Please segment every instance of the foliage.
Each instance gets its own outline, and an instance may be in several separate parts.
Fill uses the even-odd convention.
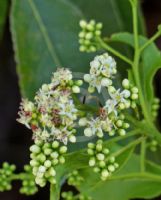
[[[83,199],[104,200],[108,198],[115,200],[127,200],[133,198],[152,198],[161,194],[161,167],[146,156],[147,147],[153,150],[153,154],[157,155],[156,148],[160,149],[161,136],[156,126],[159,101],[155,96],[153,81],[154,75],[161,65],[161,54],[153,41],[161,35],[160,25],[154,36],[149,39],[144,36],[144,29],[138,0],[130,0],[126,2],[122,0],[109,1],[83,0],[45,0],[13,0],[11,10],[11,30],[17,64],[17,69],[22,96],[33,101],[22,101],[19,121],[32,129],[36,136],[35,143],[31,148],[31,166],[25,166],[25,173],[13,174],[14,168],[7,164],[3,165],[0,187],[2,191],[11,189],[11,181],[19,179],[23,182],[20,192],[29,195],[36,193],[38,189],[35,182],[43,188],[50,181],[50,199],[59,199],[62,184],[66,181],[77,189],[78,193],[66,192],[62,193],[63,199]],[[41,113],[47,113],[49,117],[53,114],[51,108],[53,101],[55,110],[61,106],[67,104],[68,110],[61,119],[66,120],[65,115],[70,113],[70,123],[65,123],[65,127],[60,123],[54,121],[55,131],[62,130],[67,127],[68,132],[72,131],[72,138],[55,138],[66,145],[67,141],[75,142],[75,123],[76,117],[72,118],[75,114],[80,118],[79,126],[85,126],[84,133],[86,137],[94,135],[102,139],[88,143],[88,148],[77,149],[73,152],[66,153],[67,147],[63,145],[59,147],[59,143],[46,141],[48,137],[48,127],[45,133],[41,129],[51,120],[41,119]],[[96,54],[102,54],[94,58],[90,65],[90,72],[84,76],[85,81],[89,85],[88,89],[80,89],[83,82],[74,79],[83,79],[84,73],[88,72],[88,64]],[[58,70],[49,84],[49,78],[56,68],[68,66],[74,72],[72,76],[68,70]],[[116,62],[108,53],[103,54],[104,50],[115,56],[120,74],[115,77],[119,80],[113,82],[113,77],[116,73],[115,68]],[[127,70],[129,77],[120,84],[120,77],[125,77]],[[42,103],[48,102],[45,112],[41,110]],[[34,99],[35,92],[44,83],[48,83],[43,85]],[[102,130],[109,134],[103,140]],[[67,98],[63,99],[64,91],[68,92]],[[5,13],[0,19],[4,25]],[[117,90],[118,86],[124,89],[122,93]],[[111,98],[115,104],[111,111]],[[79,35],[80,50],[85,53],[79,52],[78,35]],[[90,120],[93,115],[98,122]],[[53,92],[58,91],[57,97],[53,96]],[[53,112],[58,119],[60,114]],[[70,110],[68,105],[76,106]],[[110,121],[106,120],[106,111]],[[98,130],[100,123],[103,128]],[[82,30],[78,27],[79,21]],[[99,92],[96,96],[95,89]],[[84,131],[79,128],[79,133]],[[84,19],[91,20],[89,23]],[[73,145],[69,143],[68,148]],[[105,66],[105,71],[101,69]],[[37,141],[39,136],[41,141]],[[110,73],[106,71],[110,69]]]

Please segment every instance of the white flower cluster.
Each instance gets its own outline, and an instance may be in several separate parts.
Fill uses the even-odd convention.
[[[59,140],[65,144],[67,144],[68,140],[71,142],[76,142],[75,131],[76,133],[75,126],[75,122],[77,119],[78,110],[76,108],[72,98],[72,93],[80,93],[80,88],[78,87],[82,84],[82,80],[74,81],[72,79],[72,74],[69,69],[59,68],[53,75],[51,83],[47,84],[43,84],[41,88],[37,93],[35,97],[35,102],[31,102],[25,99],[21,103],[19,115],[21,117],[17,120],[21,123],[26,125],[27,127],[32,129],[34,138],[45,141],[55,140]]]
[[[100,94],[102,87],[106,87],[109,97],[106,101],[104,107],[100,108],[98,113],[96,117],[92,116],[87,116],[79,120],[79,125],[86,127],[84,131],[85,136],[90,137],[93,135],[97,135],[100,138],[104,136],[104,132],[107,132],[112,137],[116,132],[120,135],[126,135],[126,129],[129,128],[129,124],[124,121],[125,117],[122,112],[124,110],[130,108],[136,108],[136,101],[138,98],[138,89],[130,84],[128,79],[124,79],[122,83],[123,89],[116,89],[113,85],[112,79],[116,72],[116,63],[113,58],[106,53],[102,55],[95,57],[91,63],[90,74],[86,74],[84,77],[84,80],[89,83],[89,89],[88,87],[89,92],[93,92],[96,87]]]
[[[43,141],[35,141],[35,144],[30,147],[31,154],[30,155],[31,159],[30,164],[32,167],[32,172],[35,177],[35,182],[42,187],[44,187],[45,186],[47,181],[48,181],[53,184],[57,183],[56,182],[56,172],[55,167],[59,164],[64,164],[65,160],[64,155],[67,151],[67,147],[65,146],[60,146],[60,143],[57,141],[52,142],[48,143],[49,142],[44,143]]]
[[[82,30],[79,34],[80,51],[85,52],[94,52],[99,48],[98,44],[97,39],[101,35],[102,23],[96,23],[95,20],[90,20],[90,21],[88,24],[85,20],[81,20],[80,22],[80,26],[82,29]]]
[[[108,53],[104,53],[103,55],[96,56],[92,62],[90,62],[90,74],[85,74],[84,79],[85,81],[89,83],[89,87],[88,89],[90,93],[94,92],[96,87],[99,93],[101,92],[101,88],[103,87],[107,87],[111,85],[112,85],[112,80],[114,76],[117,72],[116,67],[116,63],[114,59],[110,56],[109,57]]]
[[[117,162],[115,161],[115,157],[110,155],[110,151],[109,149],[104,147],[103,145],[103,141],[102,140],[98,140],[96,144],[92,143],[88,143],[88,147],[87,151],[89,156],[90,156],[89,162],[89,166],[92,167],[94,172],[99,173],[100,173],[101,178],[103,181],[107,179],[118,167],[119,166]]]

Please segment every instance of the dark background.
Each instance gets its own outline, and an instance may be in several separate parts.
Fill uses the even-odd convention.
[[[29,152],[28,147],[32,144],[30,131],[23,126],[16,122],[17,114],[18,109],[20,101],[20,96],[18,84],[18,78],[16,73],[15,64],[13,56],[13,50],[9,28],[9,24],[8,19],[5,26],[5,33],[3,38],[0,44],[0,163],[7,161],[13,163],[17,165],[17,170],[22,172],[23,165],[29,162]],[[161,23],[161,0],[142,0],[142,6],[147,26],[148,36],[152,36],[155,32],[157,28],[157,25]],[[20,186],[20,182],[14,182],[13,186],[13,190],[9,192],[0,193],[0,200],[45,200],[49,199],[48,194],[48,188],[40,190],[35,196],[31,196],[27,197],[23,195],[20,195],[18,191]],[[161,98],[161,71],[159,71],[155,77],[156,91],[158,97]],[[161,50],[161,39],[157,39],[156,43]],[[156,199],[159,200],[161,197]]]

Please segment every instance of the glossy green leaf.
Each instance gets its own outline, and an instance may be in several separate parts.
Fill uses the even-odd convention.
[[[140,75],[140,77],[142,88],[147,106],[145,107],[149,108],[149,113],[151,113],[151,108],[152,102],[154,98],[154,93],[153,80],[156,73],[159,68],[161,68],[161,54],[159,50],[154,43],[152,43],[145,49],[143,51],[141,55]],[[120,33],[116,34],[113,34],[111,38],[111,40],[117,42],[121,42],[129,45],[132,47],[134,47],[134,39],[132,34],[128,33]],[[148,39],[142,36],[139,37],[140,46],[146,43]]]
[[[8,5],[9,1],[7,0],[1,0],[0,3],[0,41],[1,39],[3,34],[5,22],[7,17],[7,13]]]
[[[78,44],[79,20],[83,18],[89,19],[93,18],[104,23],[103,35],[106,36],[114,32],[127,30],[131,31],[132,27],[131,20],[131,10],[129,2],[125,0],[103,0],[99,1],[95,0],[40,0],[15,0],[12,2],[11,23],[11,29],[15,52],[20,83],[20,87],[23,95],[29,98],[32,98],[34,94],[41,84],[50,80],[51,74],[58,67],[68,67],[77,72],[87,72],[89,67],[90,60],[93,59],[93,54],[80,53]],[[139,16],[140,32],[144,32],[142,25],[142,18]]]
[[[147,167],[146,165],[147,172],[145,173],[140,173],[139,156],[133,155],[131,157],[123,168],[105,182],[100,181],[93,179],[93,173],[89,171],[84,170],[82,173],[86,179],[87,180],[80,188],[81,192],[82,192],[90,196],[95,200],[99,199],[104,200],[108,199],[117,200],[128,200],[134,198],[141,198],[150,199],[155,197],[161,194],[161,180],[160,176],[161,172],[161,168],[157,165],[154,164],[150,162],[147,162]],[[154,174],[149,176],[149,172]],[[87,176],[92,176],[92,178],[90,177]]]

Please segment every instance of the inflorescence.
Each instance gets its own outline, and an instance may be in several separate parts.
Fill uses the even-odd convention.
[[[90,157],[89,162],[89,166],[93,168],[93,171],[100,174],[101,178],[103,181],[107,179],[119,166],[117,162],[116,161],[115,157],[110,154],[110,150],[107,148],[103,146],[103,141],[101,140],[99,140],[95,143],[97,144],[92,143],[88,143],[88,147],[87,152]]]
[[[23,194],[30,195],[34,195],[38,190],[38,189],[35,183],[35,178],[32,173],[32,167],[29,165],[25,165],[24,168],[25,173],[22,180],[22,187],[20,189],[20,193]]]
[[[80,51],[85,52],[94,52],[99,49],[99,46],[97,41],[98,37],[102,36],[101,35],[102,23],[96,23],[95,20],[91,20],[88,22],[84,21],[86,20],[81,20],[80,22],[80,26],[82,30],[81,31],[79,34]]]
[[[105,87],[108,97],[103,106],[94,109],[93,113],[87,111],[82,119],[80,112],[84,112],[79,105],[85,106],[76,94],[80,93],[80,87],[84,82],[81,80],[74,80],[72,73],[69,69],[60,68],[54,73],[50,84],[43,84],[41,88],[37,93],[33,102],[23,98],[20,108],[19,117],[18,121],[33,131],[33,137],[35,144],[30,148],[31,154],[31,160],[30,164],[37,184],[41,186],[45,186],[47,181],[53,184],[56,184],[56,165],[65,163],[65,159],[64,155],[67,151],[67,145],[69,142],[74,143],[76,142],[77,127],[84,127],[84,133],[85,137],[89,137],[94,136],[98,138],[103,138],[105,133],[112,137],[117,133],[121,136],[125,135],[129,125],[126,121],[126,119],[124,111],[130,108],[136,108],[136,105],[138,97],[138,89],[131,84],[128,79],[124,79],[122,83],[122,87],[118,89],[113,85],[113,80],[117,72],[116,63],[114,59],[106,53],[102,54],[104,55],[96,56],[90,64],[90,73],[84,75],[84,81],[88,83],[89,85],[88,89],[89,93],[94,93],[96,89],[100,94]],[[94,172],[100,172],[102,180],[105,180],[111,173],[115,171],[118,166],[114,158],[109,158],[109,150],[106,148],[104,149],[102,141],[98,140],[96,144],[88,144],[89,161],[89,165],[94,168]],[[81,26],[84,27],[84,31],[94,31],[93,27],[101,28],[101,26],[90,21],[90,25],[83,22],[81,22]],[[75,171],[69,179],[69,184],[72,184],[75,180],[78,184],[81,179]]]
[[[11,190],[12,186],[11,184],[12,180],[12,177],[16,168],[15,165],[11,165],[6,162],[4,162],[1,169],[0,170],[0,190],[1,192]]]
[[[30,164],[33,168],[32,170],[35,177],[35,179],[36,183],[42,187],[44,187],[45,186],[47,181],[48,181],[53,184],[57,183],[56,182],[56,172],[55,167],[59,164],[63,164],[65,161],[64,155],[67,151],[67,147],[62,145],[61,147],[60,144],[58,141],[48,142],[44,143],[43,141],[35,141],[35,144],[30,147],[31,155],[30,154],[31,159]]]

